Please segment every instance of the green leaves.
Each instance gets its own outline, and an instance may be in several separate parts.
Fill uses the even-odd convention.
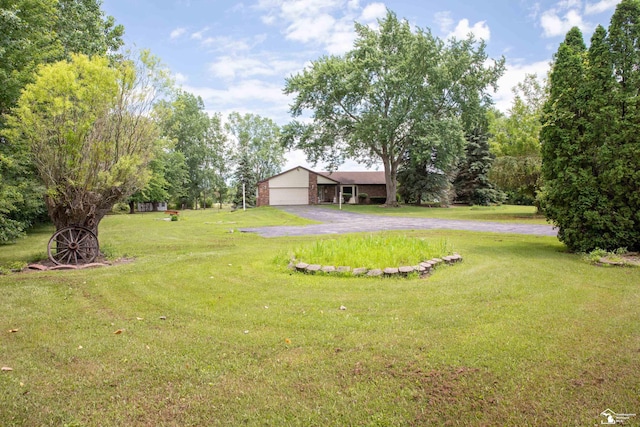
[[[325,161],[333,168],[345,158],[352,158],[361,163],[369,165],[381,162],[392,179],[387,184],[387,200],[395,201],[396,173],[401,162],[409,155],[418,158],[430,157],[435,149],[453,153],[449,158],[453,161],[462,153],[461,137],[448,140],[447,136],[462,134],[462,127],[451,128],[470,121],[488,99],[486,92],[489,87],[494,86],[503,69],[504,61],[498,61],[489,66],[483,43],[478,43],[472,38],[446,43],[431,34],[429,30],[413,30],[407,21],[399,20],[390,10],[376,29],[359,24],[355,25],[357,36],[353,50],[340,57],[321,57],[300,74],[287,79],[284,92],[296,95],[290,111],[295,118],[309,110],[313,122],[302,124],[295,122],[287,126],[284,132],[284,141],[288,146],[303,149],[312,162]]]
[[[255,197],[258,182],[280,172],[285,161],[284,156],[284,146],[281,142],[281,134],[280,127],[271,119],[252,114],[241,115],[233,111],[228,117],[227,130],[232,135],[234,144],[232,159],[236,167],[233,175],[236,192],[233,202],[237,205],[242,205],[242,186],[245,185],[245,195],[249,204],[255,205]]]
[[[150,108],[157,90],[149,90],[148,81],[137,76],[153,74],[152,70],[128,60],[116,68],[110,66],[109,60],[98,56],[90,57],[74,54],[71,61],[64,61],[40,67],[34,82],[26,86],[12,115],[8,117],[9,131],[5,132],[12,141],[22,141],[30,151],[39,175],[47,190],[47,203],[50,216],[58,228],[71,224],[87,224],[96,229],[101,218],[114,204],[144,186],[149,177],[146,168],[153,153],[154,144],[158,137],[157,128],[150,118]]]
[[[622,0],[612,18],[608,34],[603,27],[596,28],[587,52],[577,29],[572,30],[558,50],[550,79],[550,99],[545,105],[545,124],[542,132],[543,144],[543,171],[546,182],[544,206],[545,213],[559,228],[559,237],[571,250],[587,252],[596,248],[609,250],[624,246],[634,251],[640,248],[640,222],[637,213],[640,209],[638,171],[640,167],[640,125],[638,119],[640,72],[640,2],[636,0]]]

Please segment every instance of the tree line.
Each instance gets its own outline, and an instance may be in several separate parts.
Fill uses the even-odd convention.
[[[278,172],[284,162],[284,150],[279,143],[279,126],[270,119],[251,114],[231,113],[225,122],[220,114],[206,114],[201,98],[173,86],[169,71],[148,51],[133,53],[122,49],[124,28],[102,12],[100,0],[3,0],[0,4],[0,205],[0,242],[11,242],[34,223],[50,219],[58,229],[70,225],[86,226],[97,233],[98,223],[116,202],[149,202],[170,201],[181,207],[203,207],[230,199],[239,204],[237,188],[245,183],[250,204],[254,202],[257,181]]]
[[[243,184],[252,204],[257,182],[281,171],[285,149],[302,149],[312,164],[323,163],[334,170],[347,158],[368,166],[383,165],[388,203],[486,204],[503,203],[535,204],[559,230],[559,237],[572,250],[639,246],[638,169],[637,119],[640,17],[640,0],[623,0],[617,8],[608,31],[598,26],[587,50],[579,29],[572,29],[554,56],[549,77],[542,81],[531,75],[514,88],[514,100],[506,115],[494,108],[491,94],[504,70],[505,58],[489,59],[484,42],[471,36],[443,41],[426,29],[412,26],[389,10],[376,29],[356,23],[354,48],[343,55],[321,57],[285,81],[283,92],[293,97],[290,111],[294,119],[283,127],[260,115],[232,113],[227,117],[206,112],[201,98],[173,86],[169,71],[146,50],[134,55],[121,49],[124,28],[102,12],[100,0],[4,0],[0,12],[0,77],[5,83],[0,88],[0,242],[10,241],[47,214],[58,228],[72,223],[94,228],[115,202],[170,201],[179,206],[205,207],[228,200],[240,204]]]

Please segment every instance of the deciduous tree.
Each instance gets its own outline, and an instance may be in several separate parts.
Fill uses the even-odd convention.
[[[558,50],[550,77],[550,95],[544,109],[545,113],[542,133],[545,188],[543,206],[545,214],[559,228],[559,238],[573,251],[589,251],[595,248],[611,250],[622,247],[632,250],[640,249],[640,95],[640,0],[624,0],[618,4],[609,27],[609,34],[601,27],[595,30],[588,52],[578,29],[572,29]]]
[[[323,57],[315,61],[303,72],[286,80],[285,93],[296,95],[290,111],[295,116],[300,116],[308,109],[313,117],[310,123],[294,121],[285,127],[283,140],[288,146],[303,149],[311,162],[325,161],[333,169],[346,158],[352,158],[366,165],[382,162],[385,172],[388,204],[395,204],[396,198],[398,168],[409,151],[415,162],[420,163],[431,156],[437,144],[451,144],[453,153],[462,154],[464,138],[461,116],[464,109],[469,111],[489,102],[487,88],[494,87],[503,70],[503,60],[491,61],[487,58],[484,42],[478,42],[470,36],[466,39],[445,42],[432,35],[430,31],[418,28],[414,32],[408,22],[398,20],[395,14],[389,11],[376,29],[356,23],[357,38],[353,49],[342,56]]]
[[[207,164],[212,155],[211,148],[207,143],[207,133],[210,123],[209,117],[204,110],[204,104],[201,98],[184,91],[178,91],[173,99],[161,102],[156,110],[163,135],[173,141],[176,150],[182,153],[185,159],[188,177],[187,189],[188,197],[193,207],[198,207],[203,191],[206,187],[208,172]]]
[[[150,117],[152,106],[164,80],[156,59],[143,51],[140,62],[126,60],[111,68],[106,58],[97,56],[73,55],[71,61],[64,61],[40,67],[34,82],[26,86],[12,115],[8,117],[9,131],[4,134],[15,141],[21,141],[29,148],[40,178],[46,187],[46,203],[49,215],[57,229],[72,225],[85,226],[97,233],[99,222],[115,203],[124,199],[145,185],[148,178],[146,167],[151,158],[154,144],[159,132]]]
[[[510,203],[523,204],[534,204],[541,184],[540,180],[542,159],[539,135],[542,127],[542,107],[545,100],[545,93],[544,86],[537,78],[536,74],[530,74],[512,90],[515,96],[507,115],[503,115],[492,109],[488,113],[491,152],[496,156],[489,174],[489,179],[501,190],[505,191],[508,195]]]
[[[284,156],[284,148],[280,143],[280,128],[273,120],[253,114],[242,115],[233,111],[228,118],[227,129],[234,139],[233,158],[236,166],[234,174],[234,181],[236,189],[233,200],[236,205],[242,205],[242,184],[244,184],[247,201],[250,205],[255,205],[255,201],[258,182],[280,172],[285,161]]]
[[[71,52],[102,55],[115,50],[122,45],[123,26],[115,24],[114,19],[103,14],[100,0],[0,0],[0,134],[4,126],[5,117],[15,105],[25,85],[33,81],[37,67],[42,64],[52,63],[65,58],[70,59]],[[45,210],[42,187],[25,146],[17,141],[10,140],[6,135],[0,137],[0,152],[2,175],[0,182],[0,192],[3,196],[0,211],[0,242],[11,241],[35,221],[42,220],[42,214]]]

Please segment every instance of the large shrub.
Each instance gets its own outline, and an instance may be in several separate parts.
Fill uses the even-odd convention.
[[[622,0],[612,18],[608,33],[601,25],[595,30],[588,51],[578,28],[570,30],[555,56],[555,60],[550,76],[549,98],[544,107],[543,128],[541,132],[543,162],[542,171],[545,181],[544,196],[540,199],[545,215],[559,228],[559,238],[573,251],[590,251],[596,248],[611,250],[621,247],[638,250],[640,246],[640,99],[637,92],[640,85],[640,0]]]

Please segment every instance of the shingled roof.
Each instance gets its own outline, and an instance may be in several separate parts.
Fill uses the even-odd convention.
[[[382,171],[362,171],[358,172],[348,171],[340,171],[328,172],[325,171],[317,173],[319,174],[339,182],[344,185],[346,184],[365,185],[386,184],[384,172]]]

